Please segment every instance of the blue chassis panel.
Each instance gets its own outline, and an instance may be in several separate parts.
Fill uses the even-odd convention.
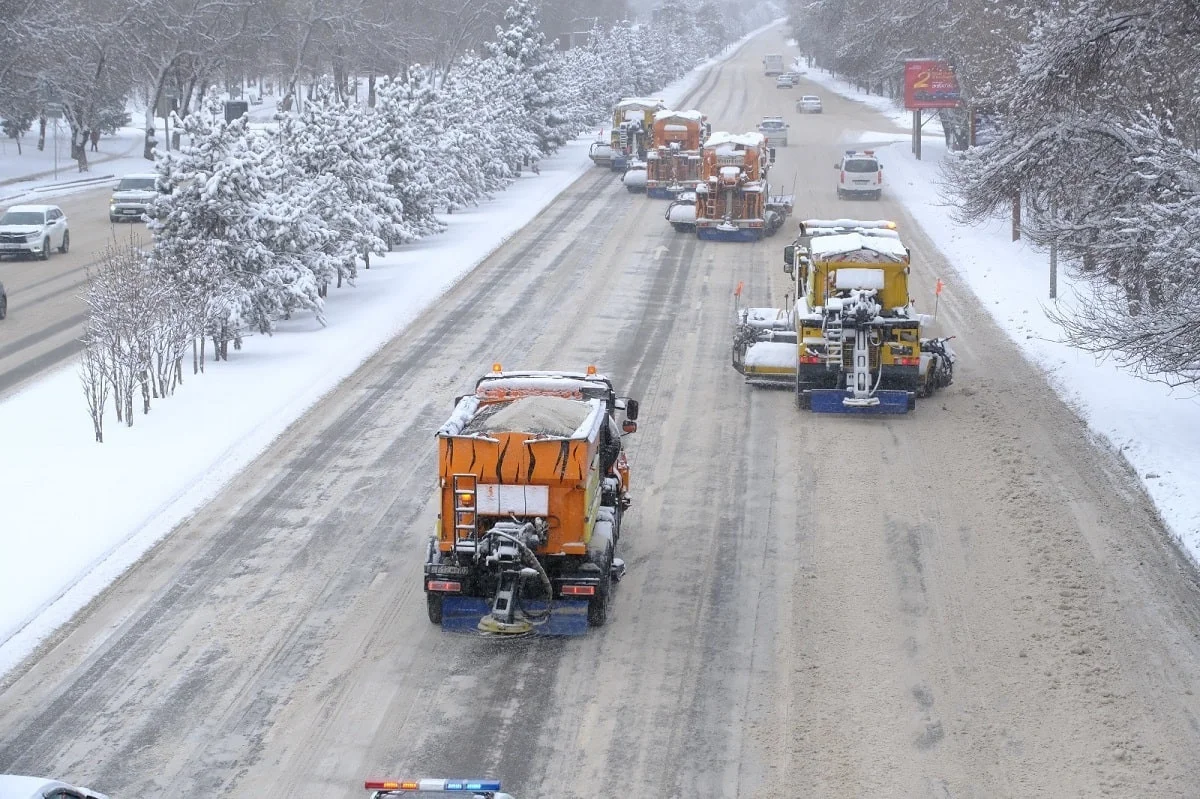
[[[541,636],[579,636],[587,634],[589,626],[587,616],[588,600],[555,600],[549,621],[533,627],[533,634]],[[477,632],[477,626],[481,619],[491,613],[491,599],[455,595],[446,595],[443,600],[442,630]],[[539,613],[545,610],[548,605],[547,601],[527,601],[522,603],[530,612]]]
[[[712,227],[697,227],[697,235],[700,240],[711,241],[754,242],[763,239],[764,233],[763,228],[742,228],[735,231],[720,230]]]
[[[615,155],[611,158],[610,165],[611,170],[616,171],[624,170],[626,168],[628,160],[628,156],[617,156]]]
[[[646,192],[649,197],[657,199],[664,199],[673,200],[683,190],[675,191],[662,187],[655,187],[651,188],[647,188]]]
[[[816,413],[832,413],[866,415],[903,414],[908,413],[911,393],[906,391],[896,390],[877,391],[875,395],[880,401],[878,405],[863,407],[845,406],[842,401],[851,396],[850,392],[839,389],[814,389],[806,392],[810,402],[810,409]]]

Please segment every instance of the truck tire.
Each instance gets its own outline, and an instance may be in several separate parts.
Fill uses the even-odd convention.
[[[587,615],[589,626],[596,627],[603,626],[607,620],[607,611],[612,582],[611,571],[613,556],[613,550],[610,544],[605,551],[603,562],[599,564],[601,571],[600,581],[595,596],[589,600]]]
[[[443,595],[435,593],[427,593],[427,611],[430,622],[435,625],[441,625],[443,616]]]

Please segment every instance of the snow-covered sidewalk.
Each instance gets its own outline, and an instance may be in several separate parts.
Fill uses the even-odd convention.
[[[0,674],[6,672],[183,520],[211,498],[289,426],[590,169],[589,138],[574,141],[540,164],[540,175],[525,175],[489,203],[445,217],[449,230],[376,260],[360,276],[355,287],[331,290],[324,329],[309,315],[282,323],[274,337],[253,337],[225,363],[210,364],[204,376],[187,374],[176,396],[155,402],[149,416],[138,416],[132,429],[119,426],[109,412],[103,446],[95,444],[75,364],[59,370],[0,404],[1,473],[4,557],[0,558]],[[669,103],[680,102],[717,58],[656,94]]]
[[[921,161],[912,155],[908,136],[863,131],[862,140],[872,142],[886,165],[888,180],[884,190],[903,203],[955,269],[957,273],[1026,356],[1044,371],[1055,390],[1102,440],[1121,454],[1135,471],[1166,524],[1193,559],[1200,563],[1200,400],[1195,389],[1177,389],[1140,379],[1110,361],[1102,361],[1063,344],[1060,330],[1046,315],[1055,306],[1049,298],[1049,255],[1022,242],[1011,242],[1011,223],[1002,219],[982,227],[964,227],[953,223],[949,209],[953,203],[943,196],[941,164],[948,154],[942,137],[923,136]],[[847,98],[862,101],[901,124],[907,124],[912,115],[887,98],[864,95],[824,71],[809,68],[806,77]],[[1060,265],[1058,311],[1069,309],[1075,295],[1075,284]],[[955,302],[952,296],[942,295],[942,302]],[[880,140],[895,142],[879,147]]]

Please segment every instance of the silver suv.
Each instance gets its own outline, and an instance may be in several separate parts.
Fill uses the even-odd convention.
[[[109,220],[114,223],[124,220],[133,221],[140,221],[158,195],[157,186],[157,175],[153,173],[142,173],[123,176],[115,189],[110,201]]]

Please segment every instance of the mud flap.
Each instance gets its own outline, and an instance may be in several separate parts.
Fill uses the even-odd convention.
[[[878,391],[874,396],[879,400],[878,404],[865,406],[846,405],[844,401],[852,396],[849,391],[838,389],[814,389],[806,392],[810,409],[815,413],[833,413],[862,415],[905,414],[910,410],[914,396],[912,392],[897,390]]]
[[[558,599],[553,604],[553,609],[547,622],[533,625],[531,635],[564,637],[586,635],[588,631],[588,600]],[[478,623],[491,612],[491,599],[447,594],[443,602],[442,629],[448,631],[478,633]],[[542,614],[549,604],[543,600],[524,600],[521,606],[534,614]]]

